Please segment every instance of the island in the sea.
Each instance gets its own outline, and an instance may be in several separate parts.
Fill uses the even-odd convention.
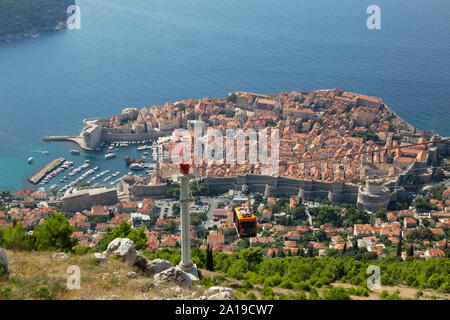
[[[0,0],[0,41],[9,41],[38,36],[40,31],[57,31],[67,29],[67,24],[66,22],[68,17],[67,10],[68,7],[75,4],[75,0],[38,0],[34,1],[26,0]]]
[[[118,141],[141,141],[158,138],[158,166],[153,174],[145,178],[126,176],[117,188],[118,195],[134,199],[147,196],[164,197],[169,187],[167,183],[178,168],[172,161],[171,154],[178,142],[171,136],[174,129],[183,128],[192,131],[196,122],[201,121],[205,127],[221,130],[224,141],[227,129],[256,130],[274,128],[279,130],[279,154],[277,174],[266,174],[264,169],[271,164],[252,164],[247,159],[244,163],[217,161],[211,164],[204,161],[193,165],[193,169],[205,178],[204,183],[218,192],[225,192],[232,186],[247,184],[253,192],[260,192],[268,196],[293,195],[303,198],[319,197],[328,199],[332,202],[344,202],[357,203],[359,207],[373,212],[381,208],[386,209],[389,202],[404,198],[409,186],[414,185],[414,178],[425,182],[431,179],[434,166],[438,164],[442,156],[450,154],[450,141],[430,131],[423,131],[409,124],[398,116],[386,105],[382,99],[335,89],[308,92],[284,92],[274,95],[258,94],[247,92],[233,92],[226,98],[214,98],[192,99],[139,109],[127,108],[120,115],[109,118],[84,120],[81,134],[71,137],[51,136],[43,137],[44,141],[69,140],[76,142],[84,149],[100,151],[101,146]],[[250,145],[247,140],[245,147],[247,155]]]

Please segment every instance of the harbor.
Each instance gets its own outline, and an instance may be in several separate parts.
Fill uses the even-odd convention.
[[[50,162],[31,176],[28,180],[29,181],[34,184],[38,184],[44,177],[46,175],[52,171],[64,162],[66,160],[63,158],[58,158]]]
[[[57,152],[57,155],[65,156],[49,162],[45,158],[50,152],[33,151],[34,157],[27,158],[28,166],[38,166],[43,165],[43,168],[32,174],[27,180],[31,185],[39,185],[40,189],[57,194],[62,194],[74,187],[81,186],[90,186],[101,185],[107,187],[114,187],[120,180],[123,175],[132,172],[138,176],[143,177],[153,173],[156,166],[156,162],[158,158],[158,153],[156,141],[152,140],[129,141],[121,141],[103,142],[97,146],[95,151],[82,150],[73,149],[72,143],[66,143],[64,149]],[[56,154],[50,148],[52,154]],[[42,163],[44,160],[46,164]]]

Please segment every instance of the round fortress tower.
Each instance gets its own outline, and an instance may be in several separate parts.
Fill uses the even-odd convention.
[[[367,180],[365,186],[360,186],[358,191],[357,204],[359,208],[373,212],[377,211],[379,209],[386,209],[389,203],[390,197],[389,193],[389,189],[384,185],[384,180],[375,178],[371,180]]]

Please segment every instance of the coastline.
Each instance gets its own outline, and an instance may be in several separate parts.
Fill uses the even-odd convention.
[[[55,27],[38,29],[35,29],[19,33],[13,34],[9,34],[0,38],[0,43],[3,42],[9,42],[28,39],[31,38],[36,38],[40,36],[40,32],[52,31],[53,32],[58,32],[67,30],[67,25],[65,21],[60,21]]]

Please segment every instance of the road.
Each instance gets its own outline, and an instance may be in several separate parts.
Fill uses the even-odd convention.
[[[220,202],[226,203],[228,199],[224,197],[215,197],[211,198],[205,197],[201,197],[201,201],[207,202],[209,206],[209,209],[207,215],[207,220],[201,224],[206,229],[213,226],[218,224],[218,222],[213,221],[213,213],[217,206]]]

